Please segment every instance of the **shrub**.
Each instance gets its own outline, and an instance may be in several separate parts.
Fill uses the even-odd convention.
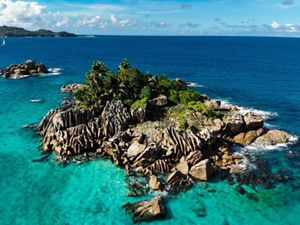
[[[130,108],[132,112],[133,111],[137,109],[139,109],[143,107],[147,104],[148,100],[147,98],[143,98],[143,99],[138,100],[133,103]]]
[[[145,98],[150,99],[152,95],[152,91],[150,87],[148,86],[144,86],[141,90],[139,96],[141,99]]]
[[[187,105],[190,101],[199,101],[201,99],[199,94],[195,91],[190,89],[187,89],[180,91],[178,95],[179,95],[180,103]]]
[[[189,126],[187,120],[185,118],[181,118],[178,120],[179,128],[182,130],[186,130]]]

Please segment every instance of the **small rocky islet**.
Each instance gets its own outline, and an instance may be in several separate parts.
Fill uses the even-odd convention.
[[[129,64],[127,60],[123,60],[116,72],[109,70],[106,65],[98,61],[94,63],[83,84],[72,84],[63,86],[61,91],[71,93],[70,99],[64,101],[60,107],[49,111],[37,127],[38,133],[44,137],[41,146],[45,155],[38,161],[42,161],[53,152],[57,153],[55,159],[64,164],[99,158],[109,159],[118,166],[126,171],[130,188],[129,196],[137,196],[146,195],[150,188],[157,195],[151,199],[133,203],[127,203],[122,207],[132,215],[133,222],[147,221],[164,217],[167,212],[164,198],[160,193],[165,191],[174,195],[187,190],[197,181],[208,182],[213,176],[224,175],[229,183],[238,181],[237,191],[241,194],[247,194],[251,199],[258,200],[243,188],[243,184],[251,186],[262,185],[267,188],[272,188],[276,182],[285,182],[289,178],[281,173],[274,174],[268,170],[266,163],[259,163],[257,171],[243,171],[244,156],[233,151],[234,145],[245,146],[255,143],[262,145],[274,145],[291,141],[292,136],[285,131],[265,129],[263,116],[250,112],[246,113],[237,106],[222,105],[220,101],[216,101],[189,88],[186,82],[179,79],[171,80],[163,75],[154,76],[148,73],[143,73]],[[139,181],[140,177],[146,180],[147,184]]]
[[[26,62],[19,64],[13,64],[7,67],[6,69],[0,70],[0,74],[2,74],[2,77],[5,78],[17,79],[24,78],[41,74],[45,74],[49,73],[49,71],[45,65],[46,64],[41,63],[37,63],[33,60],[27,60]]]

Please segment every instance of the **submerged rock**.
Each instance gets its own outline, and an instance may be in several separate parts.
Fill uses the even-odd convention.
[[[161,197],[157,197],[150,200],[143,201],[135,203],[126,203],[123,207],[126,211],[132,214],[132,218],[134,222],[150,221],[164,217],[166,213],[165,210]]]

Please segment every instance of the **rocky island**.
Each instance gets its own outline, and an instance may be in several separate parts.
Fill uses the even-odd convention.
[[[0,74],[1,73],[3,78],[7,78],[18,79],[27,77],[32,76],[36,76],[36,75],[49,73],[49,72],[46,66],[42,63],[38,64],[33,60],[28,60],[24,63],[18,64],[13,64],[6,68],[7,69],[0,70]]]
[[[127,60],[123,60],[116,72],[111,71],[102,62],[95,62],[82,85],[71,84],[63,87],[62,92],[71,92],[71,99],[58,108],[49,111],[37,127],[39,134],[43,136],[42,149],[47,154],[43,159],[54,151],[56,155],[55,159],[64,164],[98,158],[109,159],[118,166],[124,169],[129,179],[128,183],[130,188],[129,196],[138,196],[146,194],[151,189],[156,195],[151,199],[134,203],[127,203],[123,206],[126,211],[132,215],[133,221],[146,221],[164,217],[167,212],[164,197],[159,194],[163,191],[167,191],[171,196],[190,188],[196,182],[207,182],[214,176],[226,175],[228,182],[238,181],[237,191],[242,194],[247,193],[241,185],[261,185],[267,188],[271,188],[278,182],[284,182],[288,179],[283,174],[275,174],[262,167],[258,167],[257,171],[244,172],[242,164],[244,156],[232,150],[234,146],[245,146],[255,143],[262,145],[272,145],[289,142],[293,136],[284,131],[265,128],[263,116],[250,112],[246,113],[236,106],[224,105],[189,88],[185,82],[179,79],[171,80],[162,75],[154,76],[148,73],[143,73],[129,64]]]
[[[72,33],[64,32],[66,31],[58,32],[54,32],[49,30],[41,29],[40,29],[36,31],[31,31],[21,28],[17,27],[5,26],[0,26],[0,37],[76,37],[76,35]]]

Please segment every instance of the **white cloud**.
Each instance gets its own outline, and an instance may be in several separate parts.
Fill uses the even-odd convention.
[[[125,20],[121,20],[119,23],[121,27],[125,27],[126,25],[130,25],[130,20],[128,19],[123,19]]]
[[[98,25],[101,21],[101,17],[100,16],[97,16],[93,17],[87,17],[81,18],[78,22],[79,25],[91,27]]]
[[[279,29],[280,28],[280,24],[278,22],[274,21],[271,23],[271,27],[274,29]]]
[[[118,21],[115,16],[114,14],[111,14],[110,18],[112,23],[115,24],[118,22]]]
[[[119,27],[131,26],[134,24],[128,19],[126,19],[118,20],[114,14],[111,14],[110,19],[111,23],[114,25],[121,26]]]
[[[39,21],[43,15],[45,8],[45,7],[36,2],[17,1],[5,0],[0,0],[0,24],[3,25],[21,25],[28,26]]]
[[[283,25],[280,25],[278,22],[274,21],[273,21],[271,25],[271,27],[275,30],[279,32],[285,32],[290,33],[295,32],[299,33],[300,31],[300,25],[296,25],[291,23],[287,23]]]

